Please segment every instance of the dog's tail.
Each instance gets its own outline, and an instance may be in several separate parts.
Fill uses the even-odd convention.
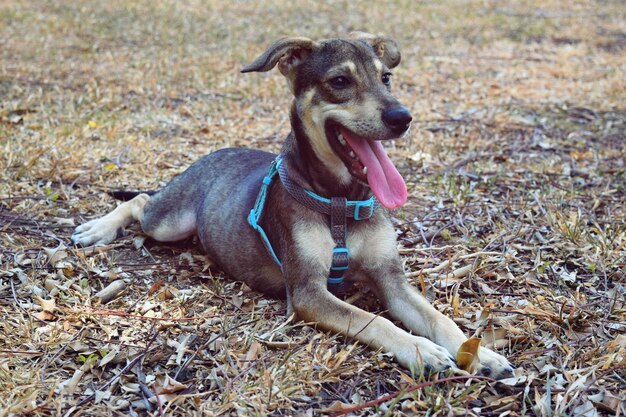
[[[118,200],[125,201],[130,200],[140,194],[144,194],[153,195],[158,192],[154,190],[142,191],[128,191],[118,190],[116,191],[107,191],[106,193],[114,198]]]

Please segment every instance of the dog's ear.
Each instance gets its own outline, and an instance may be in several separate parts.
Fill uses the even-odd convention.
[[[361,32],[356,31],[349,34],[350,38],[364,41],[370,44],[374,50],[375,54],[385,63],[389,69],[396,67],[400,63],[401,55],[396,42],[391,39],[384,36]]]
[[[306,59],[310,52],[318,46],[316,42],[308,38],[300,37],[290,37],[278,40],[253,62],[242,69],[241,73],[254,72],[265,72],[270,70],[275,67],[277,63],[282,74],[286,76],[291,73],[293,69]]]

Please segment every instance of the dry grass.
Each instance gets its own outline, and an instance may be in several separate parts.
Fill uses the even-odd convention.
[[[447,2],[432,4],[411,1],[245,2],[241,1],[113,2],[0,2],[0,310],[0,415],[318,415],[363,405],[354,415],[626,415],[626,305],[626,202],[625,13],[622,1]],[[109,189],[156,189],[202,154],[226,146],[249,146],[277,151],[288,129],[286,87],[278,74],[242,75],[237,71],[277,37],[287,34],[329,37],[356,29],[390,33],[402,47],[404,61],[394,77],[394,90],[418,118],[409,138],[390,151],[410,185],[410,204],[395,213],[401,251],[416,287],[425,284],[436,307],[454,318],[468,334],[480,334],[519,367],[517,378],[505,384],[482,380],[441,382],[409,392],[419,382],[384,355],[286,318],[284,302],[265,299],[209,267],[190,241],[176,246],[145,242],[137,232],[98,252],[66,248],[73,225],[108,211],[115,204],[103,192]],[[95,293],[119,278],[129,283],[122,297],[100,306]],[[380,308],[368,293],[353,302],[376,311]]]

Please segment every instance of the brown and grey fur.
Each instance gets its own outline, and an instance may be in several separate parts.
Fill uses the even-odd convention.
[[[202,158],[155,195],[140,194],[103,217],[79,226],[71,239],[78,245],[105,244],[115,239],[120,230],[137,220],[145,233],[158,241],[175,241],[197,234],[206,253],[229,275],[270,296],[287,297],[289,309],[301,320],[317,323],[319,328],[343,334],[391,354],[405,367],[438,371],[454,366],[454,356],[466,337],[453,321],[436,310],[407,282],[396,246],[395,233],[385,210],[378,210],[371,219],[363,221],[348,220],[347,244],[351,255],[346,280],[370,285],[391,316],[401,321],[408,332],[387,319],[362,310],[341,300],[328,291],[326,283],[334,245],[326,216],[302,206],[289,195],[278,180],[271,185],[262,224],[283,264],[282,272],[271,258],[258,235],[246,221],[274,154],[251,149],[223,149]],[[294,181],[320,195],[345,197],[351,200],[363,200],[371,195],[370,187],[353,176],[329,143],[327,122],[331,120],[370,140],[389,140],[403,136],[411,117],[392,95],[383,75],[400,62],[397,44],[389,39],[359,33],[355,38],[315,41],[305,38],[285,38],[275,43],[242,72],[267,71],[278,65],[295,98],[290,110],[292,132],[288,135],[282,151],[287,169]],[[510,376],[512,369],[505,357],[481,347],[479,372],[496,377]],[[400,112],[404,120],[399,126],[390,124],[385,115],[389,109]],[[348,88],[336,88],[337,77],[347,77],[350,83]]]

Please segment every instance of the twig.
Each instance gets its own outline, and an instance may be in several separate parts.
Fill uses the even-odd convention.
[[[174,375],[174,379],[178,380],[179,375],[184,371],[189,364],[193,361],[200,351],[221,337],[227,334],[231,331],[240,327],[258,322],[261,319],[256,319],[238,324],[227,329],[221,332],[198,347],[192,355],[190,355],[180,367]]]
[[[129,285],[129,280],[120,279],[110,283],[109,285],[94,295],[99,300],[101,304],[105,304],[112,300],[122,293]]]
[[[440,279],[458,279],[464,277],[470,273],[473,270],[474,266],[473,264],[469,264],[462,267],[456,269],[442,276]]]
[[[458,257],[458,255],[456,255],[451,258],[444,261],[440,264],[432,268],[428,268],[416,271],[411,272],[406,275],[409,277],[413,277],[421,275],[425,275],[436,274],[445,269],[449,267]]]
[[[77,339],[81,334],[85,328],[83,325],[79,330],[74,336],[67,341],[62,344],[61,348],[57,350],[57,351],[50,360],[46,361],[42,367],[41,372],[41,378],[42,386],[48,389],[48,387],[45,381],[45,375],[48,364],[54,362],[60,355],[64,353],[67,348],[69,347],[70,343]]]
[[[341,412],[331,415],[331,417],[336,417],[341,416],[375,406],[380,403],[384,402],[404,394],[437,384],[447,382],[462,381],[474,379],[487,381],[490,382],[496,382],[496,380],[487,377],[468,375],[466,376],[456,376],[444,378],[418,384],[403,390],[388,394],[382,397],[348,409],[342,410]]]
[[[154,406],[149,402],[149,398],[154,397],[158,398],[157,394],[152,392],[149,387],[145,383],[145,376],[141,369],[141,361],[136,363],[135,369],[135,373],[139,383],[139,387],[142,394],[145,406],[148,411],[152,411]],[[163,416],[162,408],[159,402],[159,415]]]
[[[68,417],[78,408],[87,403],[91,401],[95,398],[95,392],[102,391],[111,385],[121,377],[124,373],[133,368],[136,364],[138,362],[143,359],[150,349],[150,347],[155,340],[158,334],[153,325],[152,330],[153,335],[152,336],[146,345],[143,351],[135,358],[131,361],[123,368],[112,378],[104,384],[98,388],[94,389],[94,394],[90,395],[71,408],[68,412],[64,414],[64,417]]]
[[[121,317],[144,320],[151,321],[188,321],[205,320],[217,317],[222,317],[228,314],[226,314],[184,317],[153,317],[143,316],[136,314],[128,313],[124,311],[110,310],[94,310],[85,312],[84,311],[62,308],[64,309],[61,309],[65,314],[90,315]],[[231,313],[227,315],[235,315]]]
[[[543,216],[546,216],[547,214],[546,210],[545,210],[540,201],[536,191],[531,193],[530,193],[534,199],[537,205]]]
[[[125,243],[121,242],[119,243],[113,243],[106,245],[101,245],[93,246],[82,248],[76,247],[71,249],[76,253],[80,253],[85,256],[90,256],[94,254],[99,254],[116,248],[125,246]]]
[[[43,352],[35,351],[28,351],[14,350],[0,349],[0,357],[5,356],[5,354],[9,357],[14,357],[20,355],[24,355],[32,357],[36,356],[40,356],[44,354]]]
[[[500,256],[504,255],[500,252],[490,251],[479,251],[481,252],[476,252],[464,255],[459,256],[459,259],[466,259],[474,257],[483,256]]]

